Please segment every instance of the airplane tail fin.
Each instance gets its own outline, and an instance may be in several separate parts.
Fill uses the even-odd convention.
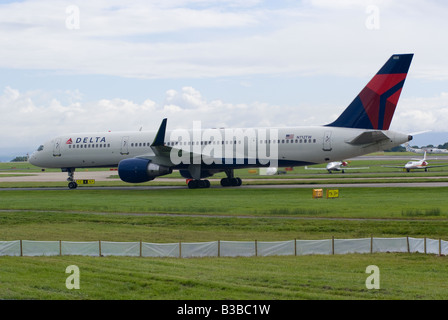
[[[390,58],[339,117],[333,122],[327,125],[331,127],[341,127],[365,129],[388,130],[397,104],[414,54],[397,54],[390,57]]]

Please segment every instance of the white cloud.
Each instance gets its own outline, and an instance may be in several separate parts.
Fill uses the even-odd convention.
[[[156,130],[163,118],[168,118],[168,129],[193,129],[193,121],[201,121],[202,129],[221,127],[235,128],[321,125],[329,123],[339,116],[333,112],[341,108],[328,104],[319,104],[307,105],[303,104],[279,106],[261,102],[245,103],[233,103],[220,100],[207,100],[199,91],[192,87],[184,87],[179,90],[167,90],[164,101],[160,104],[148,98],[140,104],[126,99],[103,99],[87,102],[66,100],[65,104],[53,97],[51,93],[34,91],[23,92],[7,86],[0,97],[0,134],[2,138],[0,149],[4,151],[19,146],[30,153],[40,144],[56,135],[79,132],[124,131],[135,131],[142,127],[144,131]],[[438,96],[427,98],[407,98],[401,100],[391,126],[392,130],[408,133],[431,129],[435,131],[445,131],[448,120],[448,92]],[[73,94],[68,92],[68,97]]]
[[[441,2],[408,0],[404,1],[363,1],[347,0],[341,1],[315,0],[302,3],[284,2],[276,7],[269,7],[257,1],[248,2],[242,5],[237,1],[135,1],[127,3],[120,1],[66,1],[44,0],[39,2],[27,1],[0,5],[0,67],[10,68],[55,70],[70,73],[98,74],[150,78],[199,78],[264,74],[299,74],[303,75],[319,73],[358,76],[360,67],[366,65],[373,67],[393,53],[414,52],[418,55],[419,63],[413,74],[420,77],[448,79],[447,48],[445,42],[433,38],[447,27],[448,7]],[[368,14],[365,9],[372,4],[379,6],[380,30],[368,30],[365,25]],[[79,6],[80,28],[76,30],[66,29],[67,14],[64,10],[70,5]]]
[[[301,124],[300,120],[305,112],[294,121],[293,108],[282,108],[264,103],[240,104],[235,104],[217,100],[207,101],[198,90],[191,87],[184,87],[178,92],[174,90],[167,90],[165,101],[160,105],[148,98],[142,103],[138,103],[125,99],[101,99],[97,101],[84,102],[80,101],[62,103],[48,93],[22,92],[14,88],[6,87],[0,98],[0,111],[2,115],[0,122],[0,134],[2,138],[1,149],[7,149],[19,145],[28,150],[56,135],[75,132],[126,131],[138,130],[142,125],[144,130],[156,130],[163,118],[168,117],[168,129],[185,128],[192,128],[194,121],[201,121],[203,128],[220,127],[243,127],[258,126],[293,125]],[[47,96],[48,100],[39,105],[35,101],[41,96]],[[278,116],[282,119],[279,124],[275,122]],[[284,117],[287,112],[290,116]]]
[[[396,112],[396,115],[393,121],[393,126],[396,130],[410,133],[413,132],[417,132],[427,130],[431,130],[435,132],[447,132],[448,114],[448,92],[442,92],[441,94],[433,97],[423,98],[416,97],[416,98],[410,98],[404,99],[399,102],[399,106]]]
[[[344,108],[317,90],[304,99],[311,103],[297,103],[299,90],[288,84],[282,92],[282,105],[260,101],[238,103],[250,99],[229,97],[236,81],[244,90],[255,92],[259,87],[258,74],[270,79],[294,79],[302,86],[312,74],[327,77],[325,84],[337,82],[342,91],[342,82],[356,78],[369,78],[392,53],[415,53],[408,79],[424,78],[428,87],[442,87],[438,81],[448,81],[448,45],[440,37],[440,30],[448,30],[448,6],[442,1],[392,0],[321,0],[265,2],[261,1],[213,0],[132,1],[104,0],[95,1],[75,0],[24,0],[0,5],[0,67],[8,70],[42,70],[51,76],[39,78],[34,84],[23,87],[3,76],[4,91],[0,95],[1,148],[21,145],[33,148],[44,140],[59,133],[89,131],[154,129],[158,127],[162,118],[167,117],[169,128],[190,128],[193,121],[201,120],[203,127],[289,126],[326,124],[334,120]],[[84,92],[69,84],[52,90],[40,85],[39,81],[53,81],[52,74],[67,76],[81,74],[93,84],[92,91],[106,92],[108,85],[87,78],[92,75],[172,80],[182,78],[182,85],[165,82],[161,93],[167,88],[165,98],[148,98],[142,102],[119,98],[120,93],[86,99]],[[411,132],[429,129],[446,131],[448,99],[446,93],[423,93],[425,85],[413,92],[414,99],[402,97],[391,127],[396,131]],[[217,98],[208,99],[207,85],[196,87],[189,79],[222,79]],[[80,29],[68,30],[66,8],[71,5],[79,6]],[[380,29],[370,31],[365,24],[370,14],[365,10],[370,4],[379,8]],[[268,86],[261,86],[265,92],[270,92]],[[272,96],[281,94],[273,91]]]

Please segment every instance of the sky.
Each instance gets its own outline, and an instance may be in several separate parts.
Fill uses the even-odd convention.
[[[448,44],[444,37],[448,28],[448,2],[439,0],[281,0],[273,1],[251,0],[140,0],[128,1],[106,0],[88,1],[40,0],[0,1],[0,161],[7,161],[34,151],[39,145],[57,135],[80,132],[156,130],[163,118],[168,118],[168,129],[193,128],[193,121],[201,121],[201,128],[325,125],[335,120],[393,53],[415,53],[390,129],[405,133],[428,132],[415,135],[412,145],[442,144],[448,141]]]

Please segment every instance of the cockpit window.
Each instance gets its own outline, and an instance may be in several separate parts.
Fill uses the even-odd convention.
[[[44,148],[44,146],[42,145],[40,145],[37,150],[38,151],[42,151]]]

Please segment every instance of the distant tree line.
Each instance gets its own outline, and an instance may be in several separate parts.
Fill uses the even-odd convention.
[[[418,147],[420,146],[410,146],[413,148],[433,148],[444,149],[448,149],[448,142],[447,142],[443,144],[440,144],[437,146],[430,144],[426,146]],[[406,148],[400,145],[401,146],[397,146],[388,150],[385,150],[385,152],[406,152]]]
[[[406,148],[400,145],[401,146],[397,146],[387,150],[383,150],[386,152],[406,152]]]
[[[24,162],[28,161],[28,156],[17,156],[17,157],[10,161],[11,162]]]

